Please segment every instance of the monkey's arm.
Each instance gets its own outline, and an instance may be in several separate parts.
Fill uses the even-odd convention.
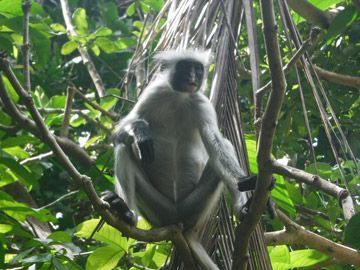
[[[151,163],[154,159],[154,150],[152,137],[151,130],[147,121],[143,119],[134,119],[136,120],[125,119],[125,121],[122,121],[119,126],[115,131],[112,136],[113,141],[115,145],[120,143],[124,143],[125,145],[129,145],[134,144],[135,148],[140,159],[144,162]]]
[[[240,166],[234,148],[230,142],[222,136],[218,127],[216,113],[211,103],[209,102],[203,102],[200,111],[200,115],[199,119],[203,119],[199,124],[200,134],[206,149],[209,155],[209,160],[215,172],[225,183],[228,187],[233,198],[239,198],[238,191],[246,191],[254,189],[255,185],[255,177],[248,177]]]

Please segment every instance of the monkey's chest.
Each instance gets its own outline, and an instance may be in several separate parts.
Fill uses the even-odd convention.
[[[169,139],[173,136],[168,136],[154,133],[154,161],[150,164],[144,165],[144,169],[152,185],[164,195],[174,202],[180,201],[194,190],[200,179],[208,159],[208,156],[205,148],[200,138],[200,135],[195,133],[190,136],[185,136],[175,139]]]

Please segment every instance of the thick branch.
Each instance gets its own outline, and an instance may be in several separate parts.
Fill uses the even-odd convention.
[[[273,161],[271,166],[274,173],[278,173],[284,176],[292,178],[303,183],[305,183],[315,187],[324,192],[338,199],[342,206],[344,214],[345,219],[348,220],[355,214],[355,211],[353,202],[349,192],[347,190],[340,187],[316,175],[311,174],[293,167],[283,165],[277,161]]]
[[[354,249],[334,242],[328,239],[305,229],[299,225],[294,222],[283,213],[279,210],[277,210],[277,214],[279,218],[283,223],[285,225],[286,229],[280,231],[272,232],[265,233],[265,240],[268,245],[278,245],[287,244],[285,245],[299,244],[304,245],[322,252],[335,259],[336,263],[347,264],[352,264],[356,266],[360,266],[360,252]]]
[[[328,12],[324,11],[322,11],[314,6],[306,0],[287,0],[287,1],[291,8],[310,23],[321,27],[326,29],[329,27],[332,17]]]
[[[258,145],[257,160],[259,171],[256,187],[253,197],[253,202],[250,207],[249,213],[241,223],[237,232],[237,240],[234,253],[237,256],[246,257],[248,253],[248,244],[249,238],[264,211],[269,194],[269,188],[272,176],[270,165],[272,147],[278,115],[282,104],[286,84],[282,66],[280,51],[277,36],[277,27],[275,23],[273,3],[267,0],[261,0],[261,9],[262,13],[264,34],[267,54],[269,60],[270,72],[273,89],[271,93],[262,119]],[[247,269],[247,260],[242,260],[238,266],[235,260],[232,269]]]
[[[96,69],[94,64],[85,48],[78,46],[78,50],[83,61],[93,82],[99,96],[99,97],[103,97],[105,94],[105,88],[102,80]],[[64,19],[70,37],[74,37],[78,36],[78,35],[71,21],[71,15],[69,7],[67,0],[60,0],[61,5]]]
[[[317,66],[315,66],[315,69],[318,75],[322,78],[334,83],[352,87],[359,88],[360,88],[360,77],[346,75],[333,72],[323,69]]]

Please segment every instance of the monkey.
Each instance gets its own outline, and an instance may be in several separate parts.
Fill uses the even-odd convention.
[[[113,134],[115,162],[114,168],[115,176],[115,192],[109,191],[103,193],[102,199],[110,204],[112,209],[116,211],[125,222],[132,226],[136,225],[138,211],[148,220],[152,226],[158,227],[173,224],[182,223],[186,231],[185,238],[189,240],[189,246],[194,249],[198,257],[206,256],[194,236],[199,232],[207,218],[216,205],[225,184],[232,198],[234,213],[238,214],[247,199],[239,190],[244,191],[255,188],[254,177],[247,177],[239,163],[233,146],[220,132],[214,107],[204,93],[208,68],[211,61],[210,51],[190,50],[182,51],[165,51],[154,56],[159,66],[154,78],[144,90],[138,101],[128,115],[119,122]],[[207,262],[209,269],[216,269],[208,257]]]

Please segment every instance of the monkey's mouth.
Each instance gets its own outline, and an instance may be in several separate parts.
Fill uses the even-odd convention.
[[[192,82],[188,82],[187,85],[187,92],[196,92],[198,88],[198,85],[196,83]]]

